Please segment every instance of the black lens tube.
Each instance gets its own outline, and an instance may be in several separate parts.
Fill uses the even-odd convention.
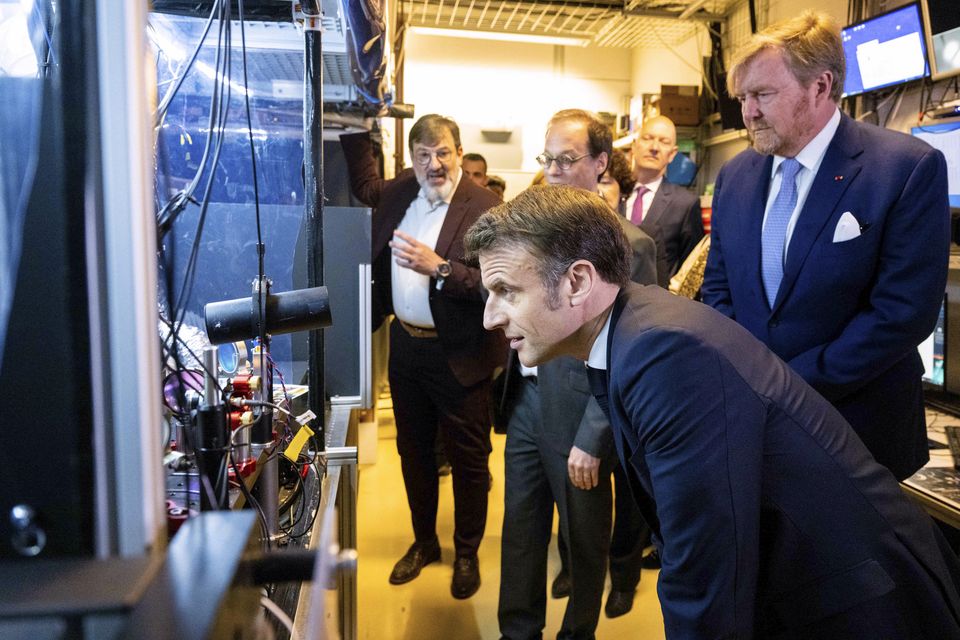
[[[267,295],[266,304],[266,328],[268,333],[276,335],[323,328],[331,325],[332,321],[327,287],[321,286]],[[245,298],[209,303],[204,306],[205,324],[208,338],[213,345],[254,338],[258,335],[257,318],[257,295]]]

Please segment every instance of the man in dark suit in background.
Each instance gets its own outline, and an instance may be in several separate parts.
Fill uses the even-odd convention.
[[[610,538],[612,441],[608,421],[590,395],[583,365],[571,358],[562,358],[535,369],[520,368],[512,355],[507,367],[517,398],[507,429],[505,452],[505,500],[502,544],[501,585],[498,615],[502,637],[512,640],[540,637],[545,623],[547,553],[551,535],[554,502],[559,514],[559,531],[567,544],[560,547],[569,582],[565,594],[570,596],[558,638],[593,639],[600,611]],[[597,193],[599,176],[605,172],[612,150],[611,130],[582,109],[557,112],[548,125],[543,153],[537,158],[550,185],[567,185]],[[656,283],[656,245],[645,233],[624,220],[621,224],[631,232],[631,275],[644,285]],[[620,606],[632,604],[635,581],[625,593]],[[635,566],[639,580],[639,557]]]
[[[487,187],[487,163],[485,159],[481,154],[475,153],[468,153],[463,155],[462,164],[462,169],[465,176],[479,186],[483,187]]]
[[[653,237],[659,237],[662,242],[658,256],[658,283],[663,287],[667,287],[671,278],[704,234],[700,205],[697,197],[685,189],[667,182],[665,176],[667,168],[678,152],[675,125],[666,115],[645,119],[633,145],[633,158],[635,185],[625,204],[625,215],[633,223]]]
[[[909,477],[928,460],[921,378],[923,367],[916,348],[933,330],[944,294],[950,241],[946,165],[942,154],[918,139],[850,119],[837,108],[844,80],[844,56],[837,26],[826,16],[807,12],[797,18],[767,28],[736,54],[730,73],[730,93],[739,97],[752,146],[725,165],[718,176],[713,203],[712,240],[702,289],[703,301],[747,328],[834,405],[848,421],[877,460],[901,479]]]
[[[457,123],[436,114],[421,117],[410,130],[409,145],[415,172],[384,182],[378,174],[367,134],[341,136],[355,193],[380,195],[373,221],[374,326],[392,312],[390,361],[388,368],[403,476],[416,540],[394,568],[389,582],[400,585],[417,577],[424,565],[440,559],[440,546],[436,534],[438,483],[434,444],[438,429],[452,467],[455,510],[455,560],[451,593],[457,598],[470,598],[480,585],[477,551],[485,528],[489,482],[488,459],[491,450],[488,407],[491,373],[506,357],[502,334],[483,330],[481,320],[483,304],[478,271],[462,262],[462,236],[468,226],[485,210],[499,202],[493,193],[463,178],[460,163],[462,154]]]
[[[600,198],[575,189],[535,187],[482,216],[465,235],[467,258],[479,258],[483,283],[489,293],[483,322],[490,330],[502,329],[525,366],[535,366],[562,355],[586,361],[593,394],[610,417],[619,459],[627,470],[636,500],[655,533],[662,561],[658,590],[667,638],[771,638],[797,640],[960,638],[960,564],[928,515],[902,493],[894,476],[874,460],[840,413],[744,328],[706,306],[653,287],[628,283],[628,248],[615,215]]]

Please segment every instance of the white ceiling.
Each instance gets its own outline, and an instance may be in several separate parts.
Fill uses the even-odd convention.
[[[744,0],[609,0],[578,1],[562,0],[400,0],[400,8],[409,26],[455,29],[584,39],[586,44],[610,47],[638,47],[674,46],[688,39],[696,32],[697,24],[721,18]],[[701,6],[687,18],[680,20],[678,16],[692,4]]]

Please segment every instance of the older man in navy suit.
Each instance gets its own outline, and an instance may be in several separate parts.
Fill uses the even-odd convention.
[[[482,215],[464,237],[467,259],[478,256],[483,284],[489,292],[483,321],[487,329],[502,329],[526,367],[566,354],[586,361],[593,394],[610,417],[615,443],[640,507],[654,531],[663,562],[658,588],[667,638],[886,639],[960,639],[960,564],[929,517],[902,493],[894,476],[874,460],[844,418],[781,360],[743,328],[707,306],[672,295],[657,287],[628,284],[628,249],[616,216],[599,197],[566,187],[534,188]]]
[[[753,145],[724,166],[716,182],[711,246],[702,289],[703,301],[742,324],[838,408],[876,458],[900,479],[910,476],[928,460],[921,379],[923,368],[915,347],[933,330],[944,293],[949,249],[949,217],[946,164],[941,153],[915,138],[851,120],[836,107],[843,87],[844,57],[838,32],[827,17],[810,12],[767,29],[736,55],[729,74],[731,93],[738,96]]]

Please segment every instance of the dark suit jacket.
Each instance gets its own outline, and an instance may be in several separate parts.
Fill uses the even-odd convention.
[[[490,376],[495,368],[504,362],[507,346],[502,331],[488,332],[482,325],[484,303],[479,269],[466,265],[463,256],[463,236],[472,223],[486,210],[500,202],[495,194],[462,177],[450,203],[435,249],[438,254],[451,262],[452,272],[438,292],[431,279],[430,305],[440,341],[452,371],[461,385],[470,386]],[[388,244],[410,205],[417,196],[420,187],[413,172],[404,172],[392,180],[383,180],[378,174],[368,133],[341,135],[341,140],[354,193],[362,201],[379,203],[373,214],[372,244],[374,288],[373,293],[373,325],[378,327],[385,317],[393,312],[391,278],[392,253]]]
[[[644,215],[640,228],[655,238],[659,235],[663,243],[658,246],[657,283],[665,289],[669,284],[670,279],[703,236],[704,232],[699,198],[682,187],[670,183],[664,180],[655,194],[649,209]]]
[[[772,310],[767,304],[760,273],[761,229],[773,159],[747,149],[725,165],[716,182],[711,244],[702,290],[703,301],[745,326],[842,412],[880,463],[889,467],[899,479],[911,475],[928,460],[921,382],[922,365],[915,347],[932,332],[944,294],[950,241],[946,167],[942,154],[918,139],[854,121],[844,115],[827,150],[790,240],[783,279]],[[833,243],[834,230],[844,212],[851,212],[861,225],[862,235],[846,242]]]
[[[786,365],[743,328],[706,306],[652,287],[627,286],[616,300],[608,336],[608,403],[617,449],[640,506],[660,542],[662,567],[658,588],[668,638],[798,638],[824,640],[835,638],[960,638],[959,564],[930,518],[904,495],[891,472],[877,464],[840,414]]]
[[[620,223],[632,250],[631,267],[631,281],[643,284],[657,283],[657,276],[658,244],[654,238],[642,229],[621,217]]]

